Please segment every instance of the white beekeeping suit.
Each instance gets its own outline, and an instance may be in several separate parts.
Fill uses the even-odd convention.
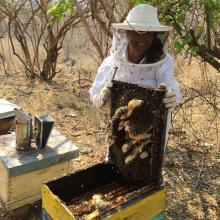
[[[97,96],[103,87],[111,83],[115,69],[115,67],[118,67],[115,77],[115,80],[117,80],[136,84],[152,86],[152,87],[157,88],[162,84],[166,85],[170,89],[176,92],[177,102],[178,103],[180,99],[180,94],[179,87],[174,77],[174,64],[173,59],[169,53],[164,49],[165,57],[161,60],[155,63],[151,64],[146,64],[142,63],[138,64],[134,64],[128,61],[126,51],[127,45],[119,51],[121,54],[121,58],[117,58],[116,54],[112,54],[104,60],[99,68],[94,82],[90,90],[90,96],[92,101],[95,106],[99,108],[99,103],[96,96]]]
[[[151,87],[158,88],[162,85],[166,85],[169,91],[166,96],[168,97],[172,96],[172,101],[171,105],[165,105],[170,110],[180,102],[180,92],[179,87],[174,77],[174,62],[172,56],[166,51],[165,43],[171,29],[170,27],[160,24],[157,17],[157,9],[149,5],[141,4],[132,9],[123,23],[117,23],[113,24],[113,28],[114,28],[112,45],[109,56],[105,59],[99,68],[96,77],[90,90],[90,97],[94,105],[98,108],[106,109],[107,111],[109,102],[108,85],[111,85],[111,81],[116,67],[118,68],[114,79],[121,81],[135,84],[151,86]],[[148,32],[152,31],[156,33],[156,37],[163,45],[163,52],[158,60],[152,63],[147,63],[147,56],[151,56],[151,54],[147,54],[138,64],[131,63],[128,59],[128,51],[127,53],[128,43],[126,31],[128,30],[133,30],[139,32]],[[169,130],[169,122],[168,124],[167,133]]]

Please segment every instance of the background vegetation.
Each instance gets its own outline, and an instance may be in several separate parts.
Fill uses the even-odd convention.
[[[101,156],[105,150],[100,151],[100,145],[104,143],[104,133],[103,126],[99,123],[104,116],[97,112],[91,105],[88,94],[88,90],[95,76],[98,66],[107,55],[111,46],[112,33],[111,24],[115,22],[122,22],[131,8],[136,4],[143,3],[150,3],[158,8],[159,17],[162,22],[172,26],[173,30],[167,43],[169,50],[175,58],[175,74],[180,85],[183,98],[181,105],[177,107],[172,117],[173,127],[170,134],[170,138],[166,152],[164,167],[164,179],[168,189],[167,219],[218,219],[219,213],[219,202],[220,173],[219,169],[220,157],[219,148],[220,124],[220,0],[151,0],[147,1],[135,0],[58,0],[0,0],[0,80],[1,86],[0,97],[8,98],[34,114],[48,111],[56,120],[57,129],[74,141],[78,146],[93,145],[94,154],[82,155],[75,168],[91,164],[100,160]]]

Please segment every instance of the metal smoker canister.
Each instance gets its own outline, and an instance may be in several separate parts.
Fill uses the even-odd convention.
[[[15,109],[14,112],[15,112],[16,130],[15,128],[16,134],[16,149],[19,150],[28,150],[31,148],[32,130],[32,121],[31,116],[18,109]]]
[[[44,115],[40,116],[35,116],[34,126],[35,134],[35,142],[38,148],[41,149],[46,147],[47,143],[51,133],[54,124],[54,120],[49,116],[47,115]]]

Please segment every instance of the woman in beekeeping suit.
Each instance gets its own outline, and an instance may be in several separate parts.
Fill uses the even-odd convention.
[[[174,63],[173,59],[165,47],[165,43],[172,28],[171,27],[160,24],[157,15],[157,9],[151,5],[145,4],[140,4],[131,9],[123,23],[113,23],[113,39],[110,54],[103,62],[99,68],[96,77],[90,90],[90,96],[93,103],[97,108],[108,110],[109,108],[111,88],[111,83],[116,67],[117,71],[114,79],[117,80],[135,84],[146,85],[156,88],[167,86],[167,91],[163,102],[170,113],[179,102],[180,100],[180,94],[179,87],[174,77]],[[167,130],[168,133],[169,128]]]

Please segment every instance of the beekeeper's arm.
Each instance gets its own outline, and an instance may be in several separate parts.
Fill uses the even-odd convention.
[[[111,88],[112,84],[111,82],[114,70],[114,68],[112,65],[112,58],[113,57],[109,56],[103,61],[98,70],[94,81],[89,91],[90,95],[90,98],[92,102],[97,108],[102,109],[109,105],[110,100]]]
[[[174,77],[174,62],[172,57],[168,54],[166,59],[168,60],[164,63],[157,69],[156,74],[157,85],[158,89],[161,85],[165,85],[166,86],[168,90],[165,95],[164,101],[165,105],[168,109],[172,109],[177,106],[180,102],[181,99],[179,86]]]

